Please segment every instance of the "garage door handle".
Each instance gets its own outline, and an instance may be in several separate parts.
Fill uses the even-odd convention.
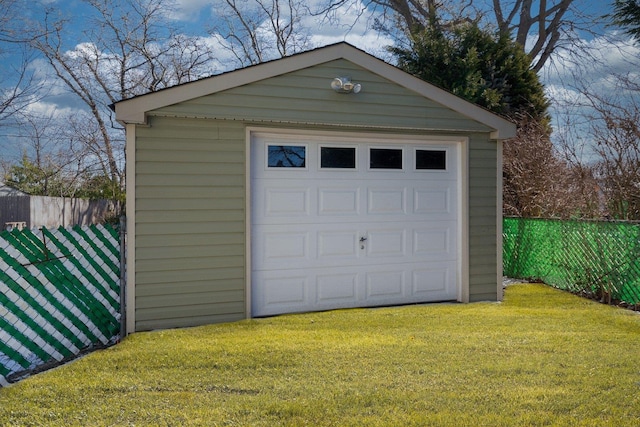
[[[362,242],[364,242],[368,239],[365,237],[361,237],[359,241]]]

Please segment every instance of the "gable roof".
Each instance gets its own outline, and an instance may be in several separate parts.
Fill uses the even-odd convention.
[[[147,112],[164,107],[280,75],[339,59],[345,59],[386,79],[493,129],[492,138],[501,140],[515,137],[516,126],[509,121],[481,107],[456,96],[449,92],[411,75],[345,42],[335,44],[267,62],[164,89],[117,102],[113,106],[116,113],[116,118],[120,123],[145,124]]]
[[[0,197],[9,196],[28,196],[28,194],[10,186],[6,185],[4,182],[0,181]]]

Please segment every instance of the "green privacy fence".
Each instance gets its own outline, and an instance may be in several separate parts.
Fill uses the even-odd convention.
[[[536,279],[556,287],[600,299],[604,302],[621,302],[632,305],[640,304],[640,224],[592,221],[568,221],[539,219],[505,218],[503,226],[503,270],[505,276],[520,279]]]
[[[15,379],[44,365],[55,364],[73,357],[87,349],[111,343],[118,338],[120,329],[120,243],[118,232],[109,225],[94,225],[81,227],[50,229],[0,231],[0,387]]]

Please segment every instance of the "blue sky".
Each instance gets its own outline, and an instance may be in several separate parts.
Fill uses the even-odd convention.
[[[302,27],[309,29],[309,41],[311,46],[320,46],[344,40],[385,60],[393,60],[384,49],[394,41],[370,29],[371,16],[362,16],[354,26],[353,21],[362,4],[355,0],[353,6],[349,9],[336,15],[337,21],[331,25],[317,18],[307,17],[301,23]],[[596,37],[588,32],[581,31],[582,43],[591,49],[594,55],[599,56],[608,66],[585,68],[583,78],[593,80],[593,85],[601,85],[603,90],[607,90],[607,81],[612,72],[630,72],[639,68],[638,60],[640,53],[636,47],[627,47],[626,55],[618,49],[624,42],[625,38]],[[186,33],[192,35],[199,35],[213,43],[216,41],[205,32],[209,24],[215,22],[217,9],[211,5],[216,0],[175,0],[175,6],[168,17]],[[542,71],[541,77],[549,93],[562,100],[578,99],[580,94],[572,88],[572,73],[575,73],[581,59],[569,55],[568,51],[560,50],[557,55],[552,66]],[[88,42],[82,32],[82,26],[88,21],[87,6],[80,0],[41,0],[32,4],[37,8],[31,11],[27,9],[25,13],[38,13],[38,9],[46,6],[55,7],[61,12],[71,17],[75,25],[70,34],[65,47],[71,50],[83,42]],[[79,108],[79,102],[62,88],[51,84],[49,96],[29,108],[41,114],[50,114],[55,111],[66,112]],[[3,160],[16,161],[19,157],[26,138],[17,136],[17,130],[0,126],[0,152]],[[576,0],[574,4],[579,10],[587,15],[603,15],[611,12],[611,1]],[[47,79],[47,68],[43,61],[34,60],[32,68],[39,79]],[[220,50],[218,66],[211,73],[226,71],[229,67],[228,53]],[[590,27],[600,34],[613,35],[614,29],[587,23],[586,27]],[[305,5],[312,6],[321,0],[304,1]],[[479,0],[490,7],[492,0]]]

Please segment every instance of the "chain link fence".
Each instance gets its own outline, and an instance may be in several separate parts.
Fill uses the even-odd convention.
[[[111,344],[120,337],[120,271],[121,255],[118,231],[109,225],[93,225],[81,227],[50,229],[0,231],[0,387],[38,370],[64,362],[90,349]]]
[[[605,302],[640,308],[640,224],[618,222],[584,221],[570,221],[539,219],[505,218],[503,228],[503,272],[505,276],[519,279],[538,280],[558,288],[601,300]]]

